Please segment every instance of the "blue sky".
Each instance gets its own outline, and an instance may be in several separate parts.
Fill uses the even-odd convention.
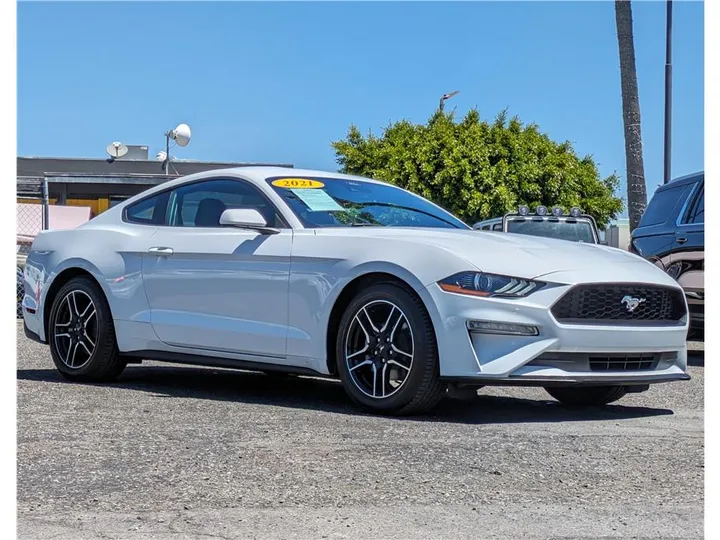
[[[149,144],[153,156],[163,145],[163,131],[183,121],[192,126],[194,138],[188,147],[176,150],[177,157],[200,160],[289,162],[304,167],[337,170],[331,142],[344,136],[350,123],[377,133],[394,120],[425,121],[436,107],[440,94],[461,90],[447,105],[461,115],[474,106],[489,120],[505,107],[526,122],[535,122],[554,139],[571,141],[580,155],[593,154],[603,175],[617,171],[624,180],[625,168],[617,44],[613,2],[534,2],[386,3],[212,2],[110,3],[19,2],[18,11],[18,155],[104,157],[104,146],[117,139],[127,144]],[[704,30],[702,2],[674,2],[674,57],[673,176],[704,168]],[[662,182],[665,2],[633,3],[646,178],[650,194]]]

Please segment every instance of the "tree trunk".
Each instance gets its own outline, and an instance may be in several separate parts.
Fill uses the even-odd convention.
[[[647,205],[647,199],[642,148],[641,124],[633,34],[632,10],[630,0],[615,0],[615,6],[617,35],[619,50],[622,102],[626,159],[626,165],[627,197],[630,232],[636,228]]]

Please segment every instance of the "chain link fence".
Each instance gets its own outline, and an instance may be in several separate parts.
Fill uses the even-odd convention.
[[[38,196],[33,194],[24,194],[18,193],[17,197],[16,220],[16,294],[17,298],[16,309],[16,315],[18,319],[22,319],[22,302],[24,295],[24,282],[23,278],[25,262],[33,240],[40,231],[47,228],[47,197]]]

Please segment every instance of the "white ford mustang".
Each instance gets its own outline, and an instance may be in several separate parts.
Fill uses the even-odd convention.
[[[34,242],[26,263],[23,311],[26,335],[49,345],[56,368],[72,381],[107,381],[117,378],[128,363],[139,363],[144,359],[297,374],[338,376],[351,400],[373,411],[397,414],[417,413],[431,409],[449,389],[493,385],[531,385],[544,387],[556,400],[576,406],[612,403],[628,392],[642,392],[652,383],[686,379],[687,305],[681,287],[663,272],[642,258],[614,248],[511,234],[475,231],[436,205],[399,188],[364,178],[305,170],[251,167],[203,173],[173,180],[142,193],[73,230],[42,232]]]

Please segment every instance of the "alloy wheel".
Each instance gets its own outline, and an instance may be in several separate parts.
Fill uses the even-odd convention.
[[[398,392],[408,378],[412,368],[414,355],[414,342],[412,330],[406,316],[400,308],[392,302],[384,300],[376,300],[366,304],[357,311],[349,326],[345,342],[345,362],[353,384],[366,396],[377,399],[387,398]]]
[[[74,290],[67,293],[61,302],[54,321],[54,342],[57,353],[61,361],[69,368],[78,369],[86,365],[91,359],[96,347],[98,331],[96,307],[88,294],[80,290]]]

